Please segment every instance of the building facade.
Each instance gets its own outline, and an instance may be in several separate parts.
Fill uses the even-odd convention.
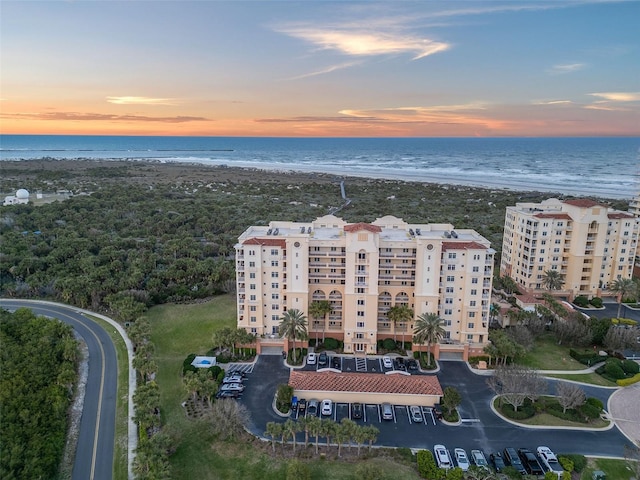
[[[393,216],[387,216],[370,223],[349,224],[337,217],[329,215],[307,223],[273,221],[267,226],[250,226],[239,238],[236,248],[236,258],[238,327],[264,338],[277,337],[281,317],[287,309],[300,309],[307,317],[309,338],[331,337],[344,341],[344,351],[352,353],[377,353],[377,339],[390,338],[412,342],[414,321],[394,324],[388,319],[387,312],[393,306],[405,305],[414,312],[414,318],[423,313],[435,313],[445,320],[446,345],[466,345],[481,349],[487,342],[488,323],[494,256],[494,251],[486,239],[473,230],[456,230],[449,224],[409,224]],[[328,300],[332,310],[323,318],[315,318],[308,314],[311,303]]]
[[[614,210],[587,199],[565,200],[549,199],[540,203],[521,203],[506,208],[500,270],[501,275],[510,277],[526,292],[545,291],[543,280],[546,271],[559,271],[564,285],[558,293],[572,298],[578,295],[602,296],[610,283],[619,278],[631,278],[638,240],[639,220],[630,213]]]

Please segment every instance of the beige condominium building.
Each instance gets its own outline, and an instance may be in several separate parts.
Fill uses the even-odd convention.
[[[522,288],[531,293],[545,290],[543,279],[546,271],[553,270],[560,272],[563,283],[562,289],[556,292],[571,298],[578,295],[595,296],[606,295],[606,289],[611,282],[619,278],[631,278],[638,237],[639,222],[631,213],[614,210],[588,199],[560,200],[554,198],[538,203],[519,203],[506,209],[500,271],[502,276],[509,276]]]
[[[494,251],[486,239],[473,230],[456,230],[450,224],[409,224],[393,216],[386,216],[371,223],[348,223],[331,214],[306,223],[273,221],[267,226],[250,226],[239,238],[236,248],[238,326],[258,335],[266,343],[277,339],[280,319],[287,309],[298,309],[308,317],[308,338],[332,337],[344,341],[344,351],[351,353],[377,353],[377,340],[387,338],[412,342],[414,321],[394,325],[387,317],[389,307],[406,304],[414,313],[414,318],[423,313],[436,313],[445,321],[446,339],[435,350],[464,351],[464,355],[475,354],[486,344],[494,257]],[[311,302],[325,300],[329,302],[332,310],[323,318],[314,318],[308,313]]]

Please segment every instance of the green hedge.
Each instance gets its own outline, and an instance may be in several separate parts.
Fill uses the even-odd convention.
[[[512,405],[504,403],[499,407],[501,413],[508,418],[515,420],[521,420],[533,417],[536,412],[535,408],[532,402],[528,399],[526,399],[523,405],[519,407],[517,411],[515,411]]]
[[[606,360],[607,357],[600,356],[597,352],[590,351],[586,351],[581,353],[573,349],[570,349],[569,353],[572,358],[585,365],[590,366],[602,361]]]
[[[604,305],[603,304],[602,298],[598,297],[593,297],[590,301],[589,303],[596,308],[600,308]]]
[[[583,295],[579,295],[581,296],[577,296],[574,300],[573,303],[579,307],[584,308],[588,307],[589,303],[589,299],[585,296]]]
[[[619,386],[623,387],[628,386],[635,383],[640,382],[640,373],[639,373],[630,378],[622,379],[617,380],[616,382]]]
[[[558,458],[562,457],[571,461],[573,465],[573,470],[579,473],[585,468],[587,464],[587,460],[584,455],[574,454],[559,454]]]

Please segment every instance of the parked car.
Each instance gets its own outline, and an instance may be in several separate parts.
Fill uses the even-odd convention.
[[[231,398],[236,399],[240,397],[241,393],[242,392],[234,391],[218,391],[216,395],[214,396],[218,399],[227,398]]]
[[[291,409],[295,411],[298,407],[298,398],[297,396],[293,396],[291,402]]]
[[[311,352],[307,354],[307,365],[315,365],[317,360],[316,355],[314,352]]]
[[[443,414],[441,408],[439,404],[434,404],[433,409],[433,413],[436,419],[440,420],[443,418]]]
[[[351,413],[352,419],[361,419],[363,415],[363,407],[361,403],[353,403],[351,406]]]
[[[318,400],[312,399],[308,401],[307,408],[307,415],[314,415],[314,416],[318,414]]]
[[[415,359],[411,359],[407,361],[407,367],[409,371],[418,371],[418,363]]]
[[[518,451],[518,455],[527,472],[532,475],[538,475],[543,476],[544,472],[534,453],[528,449],[524,448],[520,448]]]
[[[331,362],[332,368],[336,369],[341,370],[341,358],[339,357],[332,357],[332,361]]]
[[[488,463],[484,454],[481,450],[471,450],[470,454],[471,458],[471,461],[478,467],[486,470],[490,470],[489,469]]]
[[[457,466],[464,471],[468,470],[470,466],[469,460],[466,453],[464,449],[460,448],[454,448],[454,455]]]
[[[325,399],[322,401],[321,408],[321,414],[324,416],[328,416],[332,415],[332,401],[329,399]]]
[[[537,454],[541,461],[548,470],[557,473],[562,473],[563,469],[558,460],[556,455],[548,447],[544,446],[539,446],[537,449]]]
[[[405,371],[406,371],[406,366],[404,360],[404,358],[400,357],[396,357],[394,360],[394,366],[396,370]]]
[[[500,473],[505,467],[506,466],[503,458],[500,452],[490,453],[490,460],[496,472]]]
[[[449,453],[444,445],[434,445],[434,454],[438,467],[442,468],[447,470],[453,467],[451,459]]]
[[[421,407],[417,406],[410,406],[409,408],[411,419],[414,423],[422,423],[423,421],[423,416]]]
[[[509,447],[504,449],[503,454],[503,459],[507,465],[513,467],[521,474],[525,475],[527,472],[519,458],[517,453],[514,448]]]
[[[383,362],[383,366],[386,368],[393,368],[393,362],[391,358],[387,356],[383,356],[382,360]]]
[[[219,391],[236,391],[240,392],[244,391],[244,386],[240,383],[226,383],[228,384],[224,384],[220,387]]]
[[[223,384],[232,383],[242,383],[244,379],[241,375],[237,374],[229,374],[231,375],[226,375],[223,379]]]
[[[391,404],[389,403],[383,403],[382,406],[382,419],[385,420],[393,420],[394,416],[393,412],[393,408]]]
[[[307,406],[307,402],[306,399],[302,398],[301,397],[298,401],[298,409],[300,413],[300,414],[304,414],[305,411]]]
[[[318,357],[318,365],[321,366],[326,366],[328,363],[328,356],[326,352],[321,352]]]

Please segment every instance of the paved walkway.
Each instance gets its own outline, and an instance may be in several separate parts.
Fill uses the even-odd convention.
[[[640,382],[627,387],[620,388],[612,394],[609,400],[607,409],[611,418],[616,424],[621,432],[633,443],[637,445],[640,444]]]

